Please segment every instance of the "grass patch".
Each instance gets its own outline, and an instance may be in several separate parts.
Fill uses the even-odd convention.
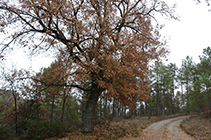
[[[205,118],[200,116],[196,116],[194,117],[193,117],[189,119],[183,120],[180,126],[181,126],[182,129],[187,133],[191,135],[197,139],[204,140],[211,140],[211,118]]]

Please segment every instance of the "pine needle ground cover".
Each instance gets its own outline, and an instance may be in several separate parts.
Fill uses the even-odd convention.
[[[181,123],[181,127],[182,127],[184,131],[190,135],[194,136],[196,139],[205,140],[211,140],[211,118],[205,118],[200,116],[197,116],[193,117],[189,119],[185,120]]]
[[[151,119],[148,119],[148,117],[140,117],[122,118],[118,117],[111,120],[106,120],[101,122],[96,125],[95,124],[94,132],[92,133],[82,133],[80,132],[81,128],[77,131],[69,133],[67,137],[58,139],[59,140],[113,140],[125,137],[127,138],[134,137],[138,137],[142,134],[141,133],[146,127],[155,122],[169,118],[180,116],[181,115],[173,115],[175,116],[156,117],[151,117]],[[47,139],[50,140],[54,140],[58,138],[53,137],[55,138]]]

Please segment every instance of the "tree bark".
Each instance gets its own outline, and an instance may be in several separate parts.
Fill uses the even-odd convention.
[[[149,108],[151,108],[149,104],[148,109],[148,119],[151,119],[151,109]]]
[[[121,112],[120,116],[123,116],[124,109],[124,105],[122,103],[121,106]]]
[[[183,88],[182,81],[181,83],[181,90],[182,102],[182,113],[184,113],[184,99]]]
[[[51,103],[51,108],[50,121],[51,123],[53,120],[53,113],[54,107],[55,95],[53,95],[52,104]]]
[[[156,91],[157,95],[156,93],[157,103],[157,115],[158,117],[161,116],[161,112],[160,114],[161,110],[161,108],[160,101],[161,103],[160,98],[160,93],[158,89],[158,83],[156,86]]]
[[[15,109],[15,132],[17,133],[18,126],[17,123],[18,118],[17,117],[17,100],[14,89],[13,88],[12,93],[14,99],[15,107],[14,111]]]
[[[66,99],[66,89],[64,89],[63,98],[62,108],[61,117],[61,122],[63,122],[64,112]]]
[[[113,100],[113,109],[112,114],[114,118],[116,115],[116,102],[114,98]]]
[[[190,113],[189,106],[189,87],[187,82],[187,98],[186,96],[187,100],[187,113]]]
[[[145,113],[147,117],[148,114],[148,104],[146,102],[145,107]]]
[[[105,93],[104,103],[103,114],[105,118],[107,115],[107,94]]]
[[[100,105],[99,103],[100,107],[99,113],[101,119],[102,117],[102,110],[103,112],[102,105],[102,99],[100,99]]]
[[[92,90],[90,91],[88,99],[86,103],[86,107],[84,112],[83,123],[83,127],[82,132],[86,133],[90,133],[94,131],[94,122],[95,110],[97,103],[97,102],[102,91],[102,89],[98,88],[98,86],[94,84],[92,86]]]

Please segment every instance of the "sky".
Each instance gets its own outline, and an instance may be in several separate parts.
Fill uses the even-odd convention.
[[[177,7],[176,12],[180,17],[180,21],[170,20],[165,20],[165,27],[161,30],[161,34],[169,38],[168,43],[169,48],[171,52],[167,57],[168,61],[167,63],[176,63],[177,67],[181,67],[182,59],[185,59],[187,55],[193,57],[193,61],[197,63],[199,62],[198,56],[203,54],[203,49],[211,45],[211,10],[209,13],[209,9],[211,9],[211,6],[207,6],[206,2],[199,3],[201,4],[196,4],[196,1],[192,0],[164,0],[170,2],[177,3]],[[11,56],[7,58],[8,62],[7,63],[8,65],[17,67],[18,69],[23,68],[30,68],[38,72],[41,67],[45,67],[49,66],[53,59],[50,55],[46,54],[41,57],[21,57],[25,55],[21,50],[15,50]],[[157,19],[158,21],[161,19]]]
[[[169,61],[166,63],[176,63],[177,67],[181,67],[182,59],[185,59],[188,54],[191,58],[192,56],[195,63],[200,63],[198,56],[203,54],[203,49],[209,47],[207,46],[211,46],[211,10],[209,13],[209,9],[211,9],[211,6],[206,6],[208,5],[204,2],[200,3],[201,4],[196,4],[196,1],[192,0],[174,0],[177,4],[177,8],[176,12],[180,15],[180,21],[166,21],[166,24],[162,31],[162,35],[164,35],[171,39],[168,41],[168,45],[171,52],[168,57]]]

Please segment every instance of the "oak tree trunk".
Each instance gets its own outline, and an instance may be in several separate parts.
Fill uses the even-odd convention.
[[[94,128],[94,122],[95,110],[97,102],[102,91],[102,89],[98,88],[97,85],[92,85],[92,90],[90,92],[88,99],[86,103],[86,107],[83,116],[84,114],[83,121],[83,127],[82,132],[86,133],[90,133],[93,132]]]

